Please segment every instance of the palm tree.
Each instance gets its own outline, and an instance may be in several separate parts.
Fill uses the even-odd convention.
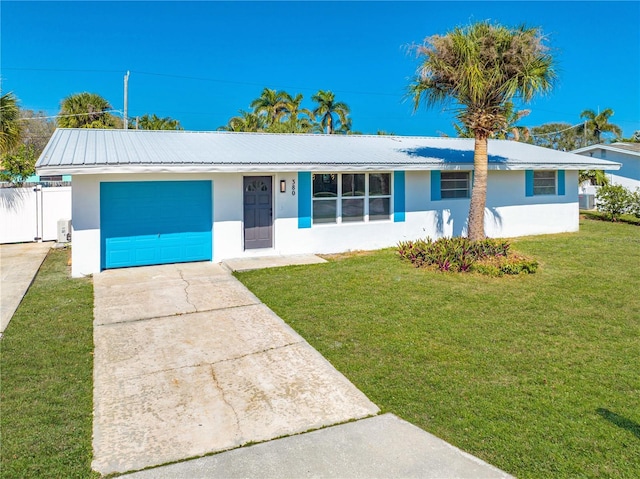
[[[265,125],[264,121],[265,121],[264,117],[252,112],[248,112],[243,110],[239,110],[240,115],[232,117],[225,126],[218,128],[218,130],[236,132],[259,132],[264,131]]]
[[[313,122],[315,118],[312,111],[306,108],[301,108],[301,104],[303,99],[303,94],[297,94],[294,98],[287,94],[286,107],[286,112],[287,118],[285,122],[287,132],[292,133],[307,133],[312,131],[313,127]]]
[[[273,90],[265,87],[260,96],[251,103],[250,107],[254,109],[254,113],[260,116],[263,116],[267,127],[277,123],[287,111],[287,105],[290,97],[286,92]]]
[[[621,128],[614,124],[609,123],[609,119],[614,113],[613,109],[608,108],[600,112],[596,113],[595,111],[588,109],[583,111],[580,115],[581,118],[586,119],[585,124],[581,130],[582,133],[588,136],[587,144],[601,143],[601,137],[602,133],[613,133],[619,138],[622,134]]]
[[[62,100],[58,120],[58,126],[62,128],[114,128],[118,126],[117,118],[109,113],[112,108],[108,101],[97,94],[85,92],[71,95]]]
[[[343,102],[336,102],[334,92],[319,90],[311,99],[319,105],[313,110],[313,116],[320,117],[319,124],[325,130],[327,134],[332,134],[336,130],[334,117],[336,115],[340,124],[350,128],[350,124],[347,116],[351,113],[347,104]]]
[[[20,115],[20,109],[18,105],[17,99],[12,92],[8,92],[0,97],[0,154],[3,155],[13,151],[19,145],[21,138],[21,125],[19,121]]]
[[[523,27],[513,29],[485,21],[465,27],[459,27],[444,35],[434,35],[426,39],[424,44],[413,47],[421,61],[416,76],[409,87],[409,95],[413,100],[415,110],[424,102],[427,107],[453,102],[457,107],[457,118],[463,125],[474,133],[474,182],[471,198],[468,223],[468,237],[472,240],[484,240],[484,216],[486,201],[488,161],[488,137],[503,129],[507,123],[508,103],[517,98],[524,102],[530,101],[536,93],[550,91],[555,74],[552,57],[548,54],[540,29]]]
[[[153,115],[145,114],[138,120],[137,125],[138,128],[144,130],[183,130],[182,126],[181,126],[179,121],[168,117],[161,118],[154,114]]]
[[[528,116],[531,112],[529,109],[517,110],[512,102],[507,102],[505,106],[506,107],[505,114],[505,125],[500,131],[496,132],[493,136],[499,139],[512,139],[519,142],[521,137],[526,141],[530,135],[529,128],[517,124],[524,117]]]

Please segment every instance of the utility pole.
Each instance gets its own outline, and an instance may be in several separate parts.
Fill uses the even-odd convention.
[[[126,74],[124,77],[124,115],[123,126],[125,130],[128,129],[128,82],[130,73],[128,70]]]

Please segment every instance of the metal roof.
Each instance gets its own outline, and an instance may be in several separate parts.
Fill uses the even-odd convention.
[[[74,129],[57,129],[42,153],[36,165],[39,174],[143,173],[152,172],[228,172],[327,171],[420,170],[473,169],[474,139],[391,136],[296,134],[125,130]],[[552,169],[580,170],[595,169],[617,170],[621,164],[507,140],[489,140],[489,170]]]
[[[640,143],[634,143],[616,142],[609,144],[596,144],[580,148],[572,151],[571,153],[582,154],[595,152],[599,150],[606,150],[621,153],[628,154],[634,156],[640,156]]]

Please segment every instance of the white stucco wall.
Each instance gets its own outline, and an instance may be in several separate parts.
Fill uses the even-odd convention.
[[[599,148],[593,151],[585,152],[579,154],[621,163],[622,165],[619,170],[611,171],[605,171],[611,183],[617,185],[621,185],[634,192],[636,188],[640,188],[640,158],[637,154],[614,151]]]
[[[100,272],[100,181],[140,181],[211,180],[213,185],[213,262],[240,257],[308,253],[329,253],[373,249],[392,246],[401,240],[458,235],[465,233],[469,204],[469,199],[431,201],[430,172],[405,172],[405,222],[383,221],[326,225],[314,225],[310,228],[298,228],[298,184],[293,194],[292,181],[298,181],[296,172],[273,174],[273,248],[261,250],[243,250],[243,195],[242,178],[251,174],[230,173],[226,174],[172,174],[76,175],[73,179],[73,250],[72,273],[74,277]],[[578,231],[578,203],[577,172],[566,171],[566,195],[525,197],[525,171],[492,171],[489,175],[485,226],[487,234],[494,237],[512,237],[526,235]],[[280,179],[286,179],[287,189],[285,193],[279,193]]]

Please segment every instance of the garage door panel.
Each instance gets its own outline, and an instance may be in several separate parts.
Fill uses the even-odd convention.
[[[210,181],[177,181],[175,182],[117,182],[101,184],[101,225],[103,260],[102,268],[107,268],[208,260],[212,259],[212,201]]]

